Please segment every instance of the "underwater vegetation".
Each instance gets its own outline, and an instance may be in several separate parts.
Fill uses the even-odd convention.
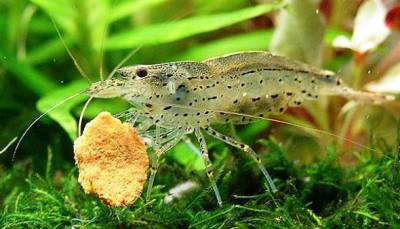
[[[0,0],[0,115],[2,127],[0,133],[0,228],[54,228],[63,227],[86,228],[188,228],[385,228],[400,228],[400,54],[400,2],[393,0],[294,0],[288,1],[256,0],[33,0]],[[54,105],[87,88],[93,83],[114,75],[113,70],[122,66],[192,60],[199,61],[230,53],[245,51],[268,51],[336,73],[343,83],[354,89],[393,96],[394,100],[378,104],[356,101],[336,96],[322,96],[318,100],[305,102],[299,107],[291,107],[281,114],[275,113],[267,117],[283,122],[261,119],[247,124],[235,125],[231,123],[212,125],[215,129],[248,145],[259,154],[278,191],[271,194],[268,183],[254,161],[241,151],[205,134],[214,176],[223,204],[219,206],[205,171],[205,165],[188,141],[182,141],[162,156],[152,190],[147,201],[145,192],[130,206],[112,208],[94,196],[86,194],[78,182],[78,169],[75,165],[73,143],[77,137],[79,116],[88,97],[82,94],[74,97],[53,109]],[[131,105],[119,97],[105,100],[94,99],[84,114],[82,123],[87,123],[104,110],[116,114],[127,110]],[[48,109],[52,110],[31,128],[13,155],[16,144],[32,121]],[[194,135],[189,135],[195,148],[199,148]]]

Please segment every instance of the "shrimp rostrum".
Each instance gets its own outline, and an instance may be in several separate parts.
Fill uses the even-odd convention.
[[[188,134],[194,133],[199,143],[201,154],[206,166],[206,171],[220,205],[222,202],[213,175],[203,132],[245,152],[254,160],[267,180],[271,191],[275,192],[276,188],[261,159],[248,145],[244,144],[213,129],[211,124],[228,123],[242,124],[250,122],[258,117],[264,117],[270,114],[276,114],[283,113],[288,107],[299,106],[306,100],[315,100],[324,95],[338,95],[366,103],[380,103],[391,98],[386,96],[365,92],[356,91],[344,85],[340,79],[333,73],[265,52],[240,52],[199,62],[189,61],[165,63],[150,65],[139,65],[124,67],[118,70],[120,76],[104,81],[93,84],[88,91],[90,95],[97,98],[121,97],[132,104],[132,108],[123,114],[133,121],[141,120],[137,127],[140,132],[153,136],[153,145],[156,150],[151,161],[151,171],[148,188],[149,195],[158,165],[158,157],[176,144]]]

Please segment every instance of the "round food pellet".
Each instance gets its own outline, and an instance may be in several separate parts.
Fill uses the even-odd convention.
[[[129,123],[122,123],[119,119],[115,118],[108,112],[102,112],[94,119],[86,125],[82,135],[74,143],[75,160],[79,171],[79,176],[78,180],[86,193],[95,195],[102,200],[108,205],[115,207],[126,206],[133,203],[141,194],[145,182],[147,178],[147,171],[149,166],[149,162],[145,144],[144,143],[134,128]]]

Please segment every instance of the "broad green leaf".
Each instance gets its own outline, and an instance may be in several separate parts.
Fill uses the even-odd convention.
[[[74,9],[73,1],[65,0],[30,0],[30,1],[38,6],[43,10],[53,17],[56,22],[65,30],[70,34],[78,34],[75,30],[74,19],[76,18],[77,14],[75,7]]]
[[[210,15],[199,16],[181,20],[176,22],[157,24],[144,27],[136,28],[119,33],[110,37],[106,43],[106,49],[113,50],[133,48],[142,45],[153,45],[175,41],[195,35],[220,29],[246,20],[255,17],[262,15],[276,9],[279,9],[285,5],[281,2],[278,3],[264,4],[233,12]]]
[[[70,110],[87,99],[87,97],[80,95],[69,100],[52,111],[48,115],[54,120],[62,126],[62,127],[68,134],[72,140],[76,138],[77,132],[77,123],[75,117],[73,117]],[[40,99],[37,103],[37,109],[42,112],[46,112],[57,104],[69,97],[81,91],[88,87],[88,83],[84,81],[75,81],[58,89],[53,91]]]
[[[135,13],[157,5],[168,1],[166,0],[128,0],[120,3],[115,6],[112,7],[111,15],[109,17],[109,21],[110,23],[131,15],[135,14]]]
[[[316,66],[320,66],[322,62],[322,44],[324,33],[324,26],[316,8],[311,0],[293,0],[289,6],[284,10],[281,11],[278,17],[278,23],[271,45],[271,50],[276,53],[285,56],[305,62]]]
[[[91,0],[82,1],[78,0],[74,1],[68,0],[30,0],[34,3],[51,16],[51,17],[73,40],[78,41],[84,45],[89,45],[97,49],[101,49],[102,39],[104,32],[106,32],[107,21],[110,8],[108,0],[103,1]]]
[[[177,59],[184,60],[202,60],[213,57],[221,55],[228,53],[242,51],[268,50],[272,35],[272,30],[262,30],[260,31],[252,32],[250,33],[237,35],[209,42],[203,45],[193,47],[186,52],[178,56]]]
[[[21,82],[28,88],[32,90],[35,94],[40,95],[44,95],[52,90],[57,87],[55,82],[50,79],[46,76],[35,70],[25,63],[18,61],[16,57],[1,49],[0,46],[0,60],[3,65],[11,72],[15,75],[17,79]]]
[[[206,13],[218,11],[218,12],[225,11],[230,11],[248,6],[249,2],[248,0],[233,0],[235,1],[229,0],[215,0],[211,1],[209,0],[195,0],[195,6],[197,14],[206,14]]]

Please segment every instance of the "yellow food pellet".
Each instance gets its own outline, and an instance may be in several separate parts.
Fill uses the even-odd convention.
[[[147,171],[149,164],[146,148],[144,143],[134,128],[129,123],[123,123],[118,119],[114,118],[109,112],[102,112],[94,119],[86,125],[82,135],[74,143],[75,160],[79,170],[79,176],[78,180],[86,193],[95,195],[101,199],[108,205],[115,207],[126,206],[133,203],[140,195],[147,177]]]

